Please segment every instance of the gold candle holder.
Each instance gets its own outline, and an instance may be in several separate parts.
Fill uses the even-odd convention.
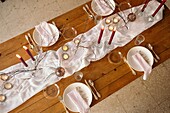
[[[62,50],[65,51],[66,51],[70,48],[66,45],[64,45],[63,47],[62,45]]]
[[[0,102],[4,102],[6,100],[6,96],[2,94],[0,94]]]
[[[2,74],[0,78],[1,80],[5,81],[9,80],[10,77],[6,74]]]

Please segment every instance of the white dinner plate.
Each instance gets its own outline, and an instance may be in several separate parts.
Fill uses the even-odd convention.
[[[82,92],[83,92],[83,97],[81,94],[80,92],[80,94],[82,97],[82,98],[86,98],[86,100],[87,100],[89,107],[92,101],[92,95],[91,91],[86,85],[82,83],[77,82],[72,84],[71,84],[64,90],[63,97],[64,102],[66,106],[70,111],[75,112],[79,112],[76,106],[70,99],[67,94],[71,91],[77,87],[79,87]]]
[[[51,24],[48,23],[51,31],[53,35],[54,36],[52,40],[50,40],[47,42],[42,41],[42,38],[40,34],[34,29],[33,34],[33,38],[37,45],[44,47],[48,47],[51,46],[57,42],[59,37],[59,31],[57,27],[55,25]]]
[[[127,60],[131,67],[137,71],[143,71],[143,69],[136,63],[132,57],[135,53],[140,52],[140,53],[142,56],[150,66],[152,66],[154,61],[153,55],[152,54],[147,48],[140,46],[136,46],[132,48],[128,51],[127,56]]]
[[[108,12],[102,12],[100,7],[99,7],[95,1],[96,0],[92,0],[91,5],[92,10],[98,15],[103,16],[107,16],[113,13],[114,10],[112,9],[108,6],[107,5],[104,1],[105,0],[100,0],[102,1],[104,2],[102,2],[104,6],[105,4],[108,10],[106,11]],[[115,7],[115,3],[116,2],[112,1],[113,3],[114,8]],[[104,10],[104,9],[103,8],[103,10]]]

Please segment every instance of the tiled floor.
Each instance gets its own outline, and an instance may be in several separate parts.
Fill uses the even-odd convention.
[[[140,78],[134,81],[120,90],[110,96],[103,101],[96,105],[92,107],[91,112],[94,113],[170,113],[170,59],[155,68],[147,81],[144,81]],[[0,43],[1,43],[19,34],[20,34],[29,29],[32,28],[40,22],[49,20],[78,6],[88,1],[89,0],[7,0],[4,3],[0,3]]]

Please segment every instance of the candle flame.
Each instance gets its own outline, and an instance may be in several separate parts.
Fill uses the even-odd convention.
[[[104,25],[103,26],[102,24],[101,29],[104,30]]]
[[[25,46],[22,47],[26,50],[29,49]]]
[[[18,54],[16,54],[16,57],[20,58],[22,57]]]

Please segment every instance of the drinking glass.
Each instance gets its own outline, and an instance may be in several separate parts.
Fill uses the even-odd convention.
[[[43,91],[44,96],[48,99],[52,99],[57,97],[59,95],[60,91],[60,90],[59,86],[55,83],[55,84],[50,85],[46,87]]]
[[[73,27],[68,24],[69,25],[66,25],[63,27],[62,34],[65,40],[70,40],[77,36],[77,30]]]
[[[144,43],[145,37],[144,36],[140,34],[140,35],[137,36],[134,42],[135,44],[136,45],[140,45],[143,41]]]
[[[108,59],[109,63],[113,64],[117,64],[121,63],[122,59],[122,55],[120,51],[113,51],[108,54]]]
[[[123,15],[126,22],[130,21],[131,22],[135,21],[136,19],[136,14],[133,12],[132,7],[129,0],[126,0],[122,2],[118,5],[118,8]],[[127,11],[127,9],[130,9],[130,11]],[[126,12],[125,13],[125,11],[126,11]]]
[[[80,71],[76,72],[75,71],[74,75],[73,75],[76,81],[81,81],[83,77],[83,73]]]

